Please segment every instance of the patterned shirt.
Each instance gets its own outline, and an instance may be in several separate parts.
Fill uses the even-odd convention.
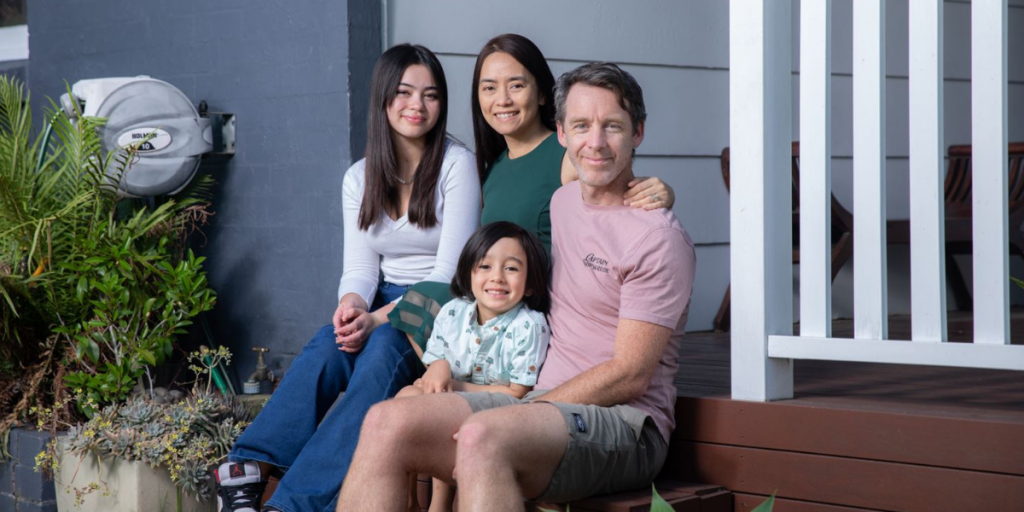
[[[521,303],[512,309],[480,325],[477,320],[476,302],[458,298],[450,301],[439,311],[423,357],[423,362],[428,365],[442,358],[450,363],[453,379],[480,385],[500,385],[507,386],[513,383],[531,387],[536,384],[538,372],[546,354],[550,332],[543,314],[530,310]]]

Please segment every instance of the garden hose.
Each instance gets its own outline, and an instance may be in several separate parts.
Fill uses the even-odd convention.
[[[37,162],[36,173],[40,172],[43,163],[45,159],[46,151],[48,147],[49,141],[53,131],[53,121],[62,113],[58,110],[47,123],[39,151],[39,155]]]
[[[226,396],[228,395],[228,388],[225,383],[225,381],[219,370],[219,366],[211,366],[212,357],[208,355],[204,355],[203,360],[207,367],[210,368],[211,376],[214,382],[214,384],[221,393]]]
[[[212,369],[212,375],[217,376],[213,379],[223,394],[237,395],[236,391],[223,363],[219,363],[216,367]],[[216,348],[218,346],[214,340],[213,336],[207,321],[205,313],[199,313],[199,322],[203,330],[208,343],[212,347]],[[222,385],[227,389],[221,388]],[[217,384],[218,380],[221,384]]]

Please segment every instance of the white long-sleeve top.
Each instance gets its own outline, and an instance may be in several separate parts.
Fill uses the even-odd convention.
[[[343,180],[344,268],[339,287],[339,301],[346,293],[355,293],[363,298],[368,306],[372,305],[381,273],[385,281],[399,285],[409,285],[422,281],[450,282],[454,275],[459,256],[466,242],[479,225],[481,205],[481,189],[473,153],[457,143],[449,143],[442,164],[435,197],[435,210],[438,222],[433,228],[423,229],[409,223],[408,214],[395,221],[382,211],[380,220],[365,231],[359,229],[358,220],[365,189],[365,159],[360,160],[349,168]]]

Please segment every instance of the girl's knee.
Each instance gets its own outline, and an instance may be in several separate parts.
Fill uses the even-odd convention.
[[[317,331],[313,338],[308,341],[303,350],[306,351],[313,351],[326,354],[328,350],[337,350],[336,336],[333,325],[326,325]]]
[[[333,324],[328,324],[319,329],[315,335],[315,337],[327,337],[334,338],[335,336],[334,328]]]
[[[317,331],[315,335],[304,345],[296,361],[301,360],[303,365],[308,365],[306,370],[311,371],[310,368],[320,368],[342,360],[350,355],[339,350],[336,341],[336,336],[331,325],[327,325]]]

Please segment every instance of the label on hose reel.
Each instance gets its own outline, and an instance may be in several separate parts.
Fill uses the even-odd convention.
[[[142,127],[133,129],[121,134],[118,138],[118,145],[124,147],[133,144],[138,144],[138,150],[140,153],[158,151],[167,147],[171,144],[172,140],[170,133],[159,128]]]

